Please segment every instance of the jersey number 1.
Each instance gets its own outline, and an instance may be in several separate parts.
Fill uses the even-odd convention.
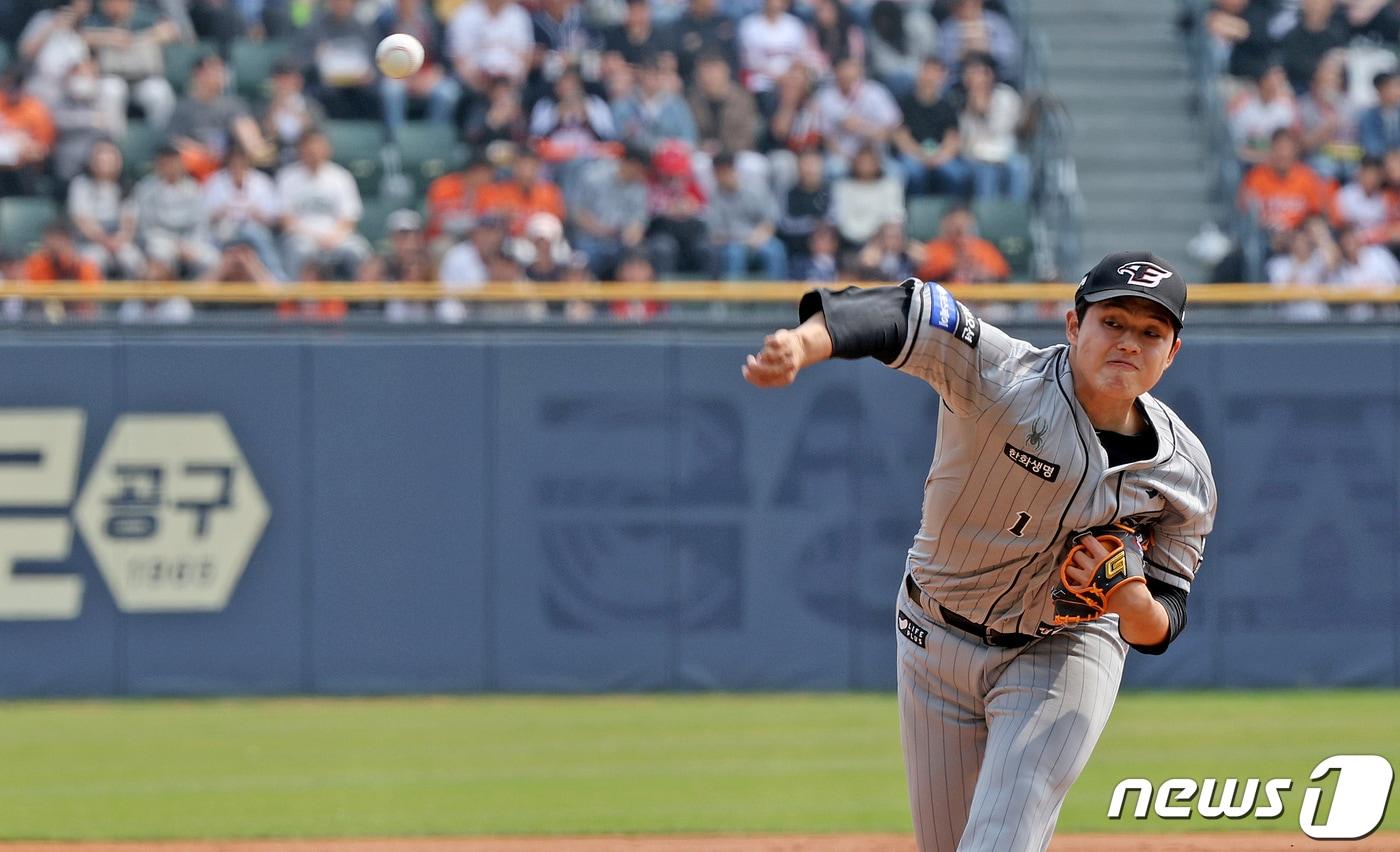
[[[1023,511],[1018,513],[1018,517],[1016,523],[1007,530],[1017,537],[1023,536],[1024,530],[1027,525],[1033,517]]]

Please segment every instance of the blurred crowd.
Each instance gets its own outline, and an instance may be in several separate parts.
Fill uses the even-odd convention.
[[[60,213],[31,253],[3,258],[5,276],[27,280],[432,281],[463,290],[490,281],[643,281],[690,278],[832,281],[841,278],[889,280],[916,273],[948,280],[1005,281],[1011,270],[994,245],[978,238],[971,202],[996,198],[1025,203],[1030,194],[1020,40],[1004,6],[993,0],[767,0],[75,0],[0,0],[0,41],[11,40],[0,82],[0,198],[29,195],[53,198]],[[415,125],[449,126],[462,158],[420,191],[366,183],[340,162],[329,127],[368,120],[380,124],[389,147]],[[390,32],[410,32],[427,47],[425,67],[405,80],[383,78],[372,60],[377,41]],[[908,202],[924,195],[950,199],[937,236],[927,243],[906,238]],[[150,168],[134,173],[121,141],[138,127],[158,136]],[[258,86],[236,78],[249,44],[273,48]],[[429,311],[449,320],[466,311],[461,304],[389,306],[404,319]],[[174,79],[165,64],[176,44],[199,45],[187,73]],[[393,193],[400,200],[378,229],[362,227],[365,211]]]
[[[1271,283],[1355,287],[1400,285],[1400,90],[1396,48],[1400,43],[1400,5],[1390,0],[1213,0],[1200,22],[1210,35],[1234,146],[1242,170],[1237,205],[1263,230],[1264,273]],[[1326,319],[1330,313],[1323,303],[1295,303],[1285,309],[1296,319]],[[1240,280],[1240,269],[1227,264],[1216,280]],[[1375,309],[1359,305],[1351,311],[1368,316]]]

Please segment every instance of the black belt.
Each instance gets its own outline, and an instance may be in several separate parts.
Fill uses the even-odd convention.
[[[986,626],[972,621],[939,604],[922,591],[909,573],[905,575],[905,586],[909,596],[914,603],[927,612],[935,606],[945,623],[979,638],[985,644],[998,647],[1022,647],[1036,640],[1035,636],[1017,633],[1001,633]]]

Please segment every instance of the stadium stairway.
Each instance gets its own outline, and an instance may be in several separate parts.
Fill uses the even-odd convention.
[[[1073,151],[1084,203],[1081,265],[1085,268],[1110,251],[1137,248],[1153,250],[1173,262],[1190,281],[1202,281],[1200,265],[1187,255],[1186,244],[1210,216],[1211,169],[1204,134],[1192,109],[1192,85],[1186,50],[1174,25],[1179,4],[1162,0],[1055,0],[1029,3],[1031,32],[1044,35],[1047,75],[1051,91],[1064,102],[1073,123]]]

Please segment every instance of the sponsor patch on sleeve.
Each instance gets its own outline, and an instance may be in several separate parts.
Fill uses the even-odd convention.
[[[976,348],[980,337],[980,321],[968,308],[955,300],[947,290],[937,283],[928,282],[929,320],[930,326],[940,328],[950,333],[970,347]]]

